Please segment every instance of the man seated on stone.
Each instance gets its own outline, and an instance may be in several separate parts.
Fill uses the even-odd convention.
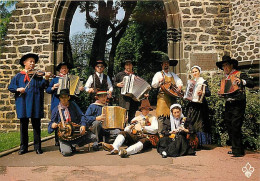
[[[153,109],[151,107],[148,99],[144,99],[146,100],[143,100],[139,109],[142,113],[142,114],[136,117],[135,117],[131,120],[131,124],[129,126],[125,127],[124,131],[120,132],[119,134],[112,145],[103,142],[103,146],[104,150],[108,151],[112,154],[117,154],[123,158],[133,154],[135,154],[143,150],[145,150],[152,147],[152,146],[156,146],[158,138],[158,122],[156,117],[148,113]],[[125,142],[130,146],[126,149],[120,149],[119,151],[120,146]]]
[[[97,139],[97,140],[93,145],[93,150],[97,151],[99,150],[98,143],[100,140],[102,141],[103,136],[108,137],[109,137],[109,132],[105,130],[102,126],[102,122],[104,121],[106,115],[102,114],[102,110],[103,106],[106,106],[107,102],[107,95],[108,97],[107,91],[97,91],[95,97],[96,101],[89,106],[85,114],[85,116],[87,120],[88,125],[90,126],[90,130],[96,135]]]
[[[48,128],[48,132],[51,133],[56,129],[57,129],[60,122],[64,122],[64,124],[70,123],[72,122],[77,124],[80,125],[80,135],[76,138],[70,141],[64,140],[59,138],[60,147],[60,151],[63,156],[71,156],[76,150],[76,146],[80,147],[91,142],[95,142],[96,141],[96,137],[95,136],[92,132],[88,131],[86,132],[87,123],[86,119],[84,115],[76,103],[72,101],[69,101],[70,99],[69,89],[63,89],[60,91],[59,100],[60,100],[59,105],[54,108],[52,112],[51,120],[49,123]]]

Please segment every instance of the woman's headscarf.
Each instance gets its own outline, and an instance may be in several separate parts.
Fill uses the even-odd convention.
[[[173,104],[172,106],[171,104],[170,111],[170,119],[171,127],[171,131],[178,129],[178,127],[179,127],[181,123],[180,122],[181,118],[185,117],[184,116],[181,112],[181,115],[179,119],[177,119],[175,118],[172,113],[172,109],[175,107],[179,107],[182,113],[182,109],[180,104]]]

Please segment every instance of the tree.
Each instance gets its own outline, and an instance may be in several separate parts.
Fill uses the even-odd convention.
[[[12,11],[11,11],[8,9],[16,3],[18,2],[15,1],[2,1],[4,2],[0,2],[0,39],[1,41],[4,40],[5,36],[7,32],[7,28],[11,14]]]
[[[80,5],[81,12],[86,12],[86,27],[95,28],[95,34],[90,55],[90,65],[95,61],[99,59],[104,60],[105,56],[106,45],[109,39],[111,39],[111,49],[109,54],[108,71],[108,75],[112,77],[113,70],[114,64],[114,58],[117,46],[121,38],[126,30],[129,19],[137,3],[136,1],[117,1],[107,0],[107,3],[103,0],[97,1],[91,1],[81,2]],[[115,18],[120,7],[124,9],[125,13],[124,17],[121,21]],[[93,14],[95,15],[94,17],[90,16]]]
[[[132,59],[135,61],[137,66],[134,67],[134,71],[141,77],[145,79],[146,81],[151,82],[154,74],[161,69],[160,63],[156,61],[158,57],[152,52],[157,51],[161,51],[167,53],[167,30],[166,21],[163,2],[149,1],[151,2],[139,1],[132,15],[132,18],[128,28],[124,35],[121,39],[116,51],[115,64],[115,73],[119,72],[121,68],[120,63],[125,59],[128,54],[132,55]],[[150,92],[151,104],[155,104],[156,97],[157,92],[154,90]]]

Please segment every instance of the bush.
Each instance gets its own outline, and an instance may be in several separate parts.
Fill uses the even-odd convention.
[[[223,98],[219,98],[218,93],[220,85],[220,81],[223,75],[221,74],[216,74],[213,76],[207,76],[207,78],[211,92],[211,96],[207,99],[209,106],[209,116],[211,124],[212,136],[212,142],[222,146],[226,146],[229,139],[226,126],[224,122],[224,117],[225,101]],[[254,92],[250,92],[246,87],[247,100],[247,104],[245,112],[245,119],[243,123],[242,129],[243,141],[245,148],[255,150],[259,150],[259,125],[260,121],[259,110],[259,99],[260,95],[258,91]]]

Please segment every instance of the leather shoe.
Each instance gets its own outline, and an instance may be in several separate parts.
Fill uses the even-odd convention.
[[[107,143],[103,143],[103,149],[106,151],[112,152],[110,151],[114,150],[113,146],[112,145]]]
[[[42,154],[44,152],[40,149],[37,149],[36,152],[36,154]]]
[[[18,153],[20,155],[24,154],[28,152],[28,150],[19,150]]]

